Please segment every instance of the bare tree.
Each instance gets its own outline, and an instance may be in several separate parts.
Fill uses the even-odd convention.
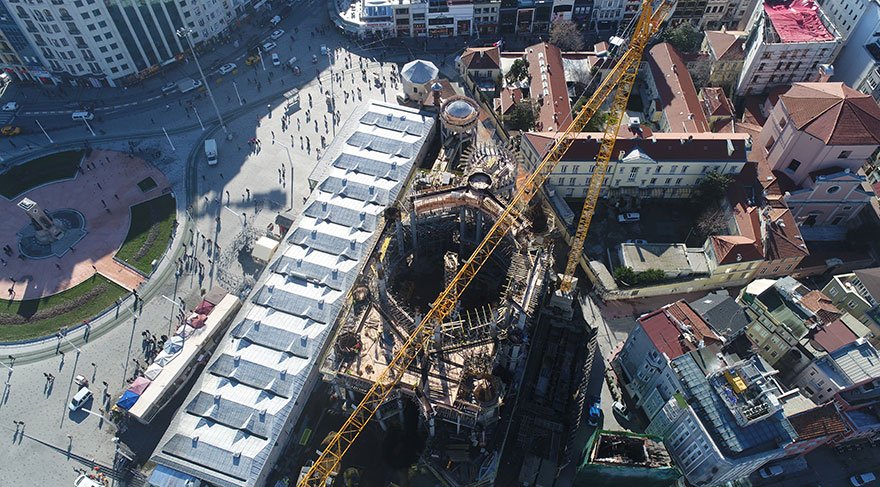
[[[583,49],[585,43],[582,33],[574,22],[565,20],[558,20],[552,23],[550,31],[550,42],[558,47],[563,51],[578,51]]]
[[[721,234],[727,232],[728,228],[725,212],[721,209],[719,205],[711,205],[701,213],[696,222],[696,228],[700,235],[704,237]]]

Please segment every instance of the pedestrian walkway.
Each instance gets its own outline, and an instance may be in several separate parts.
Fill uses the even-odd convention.
[[[125,239],[130,225],[130,207],[159,196],[169,183],[163,174],[144,160],[117,152],[96,150],[82,162],[75,178],[43,185],[13,199],[0,198],[0,212],[7,216],[0,220],[0,242],[11,247],[12,253],[4,255],[0,286],[6,293],[5,298],[15,300],[35,299],[55,294],[75,286],[98,273],[130,290],[140,285],[144,278],[115,261],[113,257]],[[26,258],[21,255],[19,232],[30,224],[30,217],[16,205],[26,196],[49,212],[64,209],[72,209],[84,217],[86,234],[68,250],[59,256],[53,255],[38,259]],[[137,184],[151,177],[156,186],[146,192]]]

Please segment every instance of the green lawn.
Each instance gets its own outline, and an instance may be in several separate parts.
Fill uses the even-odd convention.
[[[0,342],[15,341],[54,334],[62,327],[67,326],[71,327],[90,319],[113,304],[120,298],[128,293],[125,289],[100,275],[95,275],[77,286],[46,298],[21,301],[0,300]]]
[[[145,275],[149,276],[152,271],[151,262],[160,258],[166,249],[169,241],[175,216],[175,200],[169,193],[132,207],[131,212],[131,223],[129,231],[124,242],[116,254],[118,259],[139,270]]]
[[[52,181],[71,178],[75,175],[83,154],[82,150],[60,152],[32,160],[20,165],[14,166],[8,171],[0,175],[0,195],[10,199],[38,186]]]

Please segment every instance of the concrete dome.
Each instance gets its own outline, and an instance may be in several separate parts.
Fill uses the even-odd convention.
[[[401,72],[401,76],[406,80],[414,84],[425,84],[437,78],[439,70],[432,62],[421,60],[415,60],[403,66]]]

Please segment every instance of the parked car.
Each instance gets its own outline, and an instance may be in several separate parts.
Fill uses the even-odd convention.
[[[612,405],[612,409],[614,413],[623,419],[629,421],[628,411],[626,405],[626,404],[621,401],[615,401]]]
[[[76,393],[69,403],[68,408],[71,412],[75,412],[79,410],[86,402],[92,398],[92,393],[87,387],[83,387]]]
[[[278,45],[274,42],[269,42],[263,43],[262,47],[263,51],[269,52],[270,51],[274,49]]]
[[[0,128],[0,133],[4,136],[13,136],[21,134],[21,127],[14,126],[8,125]]]
[[[255,64],[259,62],[260,59],[259,56],[253,55],[254,56],[249,56],[245,61],[246,65],[250,66]]]
[[[636,212],[631,212],[629,213],[625,213],[618,215],[618,223],[634,223],[640,221],[640,213]]]
[[[279,55],[276,53],[272,53],[271,59],[274,66],[279,66],[281,65],[281,61]]]
[[[278,29],[274,31],[273,31],[270,36],[273,40],[276,40],[283,36],[285,32],[283,29]]]
[[[280,16],[276,15],[270,19],[270,23],[274,26],[278,25],[278,23],[282,20]]]
[[[876,479],[875,473],[869,472],[860,474],[850,477],[850,481],[853,486],[858,487],[874,482]]]
[[[162,86],[161,91],[164,93],[169,93],[175,91],[177,88],[177,83],[175,82],[169,82]]]
[[[588,421],[590,426],[598,426],[602,414],[601,407],[601,401],[600,397],[596,396],[591,396],[590,400],[590,404]]]
[[[3,105],[2,110],[3,111],[16,111],[20,108],[18,103],[14,101],[10,101]]]
[[[783,467],[776,465],[771,465],[763,468],[759,471],[760,477],[767,479],[775,477],[781,475],[784,471]]]
[[[328,53],[328,49],[326,45],[322,44],[320,47],[320,51],[322,55],[327,55]]]
[[[629,239],[624,242],[626,243],[643,245],[648,243],[647,240],[641,239]]]
[[[220,67],[219,70],[220,74],[225,75],[233,71],[238,67],[235,63],[227,63]]]

